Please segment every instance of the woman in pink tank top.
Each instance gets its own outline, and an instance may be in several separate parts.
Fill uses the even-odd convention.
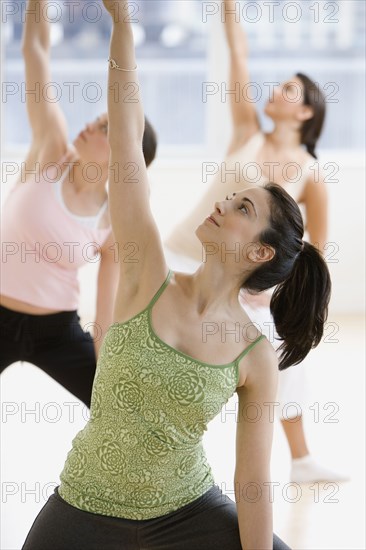
[[[262,131],[254,102],[250,97],[250,78],[247,65],[248,49],[246,34],[238,16],[238,3],[233,0],[225,0],[222,10],[230,56],[230,73],[228,90],[239,90],[241,100],[237,101],[237,94],[229,93],[233,127],[232,137],[226,156],[211,184],[208,176],[209,186],[196,206],[175,228],[165,242],[167,254],[179,269],[190,271],[202,260],[202,247],[193,230],[208,213],[209,204],[223,199],[223,195],[231,196],[239,189],[265,184],[271,180],[279,184],[305,209],[307,233],[310,241],[323,253],[326,247],[327,221],[327,193],[323,175],[316,160],[315,148],[323,127],[326,106],[324,97],[318,85],[300,72],[275,88],[265,107],[265,114],[273,120],[274,130],[267,134]],[[292,458],[290,478],[293,482],[332,481],[341,481],[349,478],[320,465],[310,454],[306,441],[301,413],[304,408],[306,383],[304,366],[283,371],[279,377],[278,399],[280,407],[276,410],[287,438]],[[247,309],[251,319],[259,325],[265,333],[272,332],[268,327],[274,325],[269,308],[271,291],[252,296],[247,292],[240,294],[241,305]],[[288,407],[289,402],[298,405]],[[238,184],[238,173],[241,179]]]
[[[58,103],[49,101],[44,91],[52,80],[49,65],[50,27],[45,0],[28,0],[23,37],[23,54],[25,65],[26,90],[36,90],[26,94],[27,110],[32,132],[32,140],[28,154],[21,166],[19,179],[9,193],[3,209],[1,233],[2,241],[2,255],[0,299],[0,324],[1,328],[0,353],[0,372],[16,361],[26,361],[39,367],[89,407],[98,352],[105,333],[112,321],[113,307],[119,274],[118,259],[109,217],[108,198],[106,187],[110,149],[108,141],[108,116],[106,112],[87,125],[74,140],[72,146],[68,146],[68,131],[65,117]],[[78,269],[89,261],[99,261],[96,314],[93,336],[81,328],[77,312],[79,301]],[[145,118],[143,149],[146,165],[153,161],[157,145],[155,131]]]

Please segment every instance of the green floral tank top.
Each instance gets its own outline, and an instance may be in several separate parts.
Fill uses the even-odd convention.
[[[93,388],[89,421],[74,439],[60,477],[59,495],[68,503],[84,511],[110,516],[139,520],[149,519],[167,514],[195,500],[215,484],[212,472],[205,455],[202,439],[208,423],[217,415],[237,388],[240,359],[264,336],[262,335],[242,352],[232,363],[220,366],[203,363],[169,346],[156,335],[151,324],[151,308],[168,284],[172,274],[170,269],[166,280],[144,310],[126,322],[113,324],[109,327],[100,350]]]

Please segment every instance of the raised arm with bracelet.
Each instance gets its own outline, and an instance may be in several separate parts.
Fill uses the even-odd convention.
[[[121,257],[120,268],[120,281],[115,308],[115,318],[119,319],[139,310],[140,305],[145,305],[160,285],[167,272],[160,236],[150,208],[149,199],[149,190],[146,167],[142,147],[144,127],[144,115],[140,93],[132,30],[129,22],[128,1],[104,1],[104,5],[112,17],[113,25],[110,47],[108,88],[109,140],[111,150],[109,180],[109,191],[111,222],[114,235],[122,250],[129,247],[136,252],[134,261],[126,262]]]

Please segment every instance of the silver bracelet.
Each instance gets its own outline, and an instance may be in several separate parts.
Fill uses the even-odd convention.
[[[120,67],[119,66],[114,59],[110,58],[108,58],[109,67],[112,69],[116,69],[125,72],[132,72],[137,70],[137,64],[134,69],[124,69]]]

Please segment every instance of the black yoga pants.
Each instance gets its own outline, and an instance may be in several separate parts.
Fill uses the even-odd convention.
[[[222,492],[218,485],[214,485],[209,490],[192,502],[171,513],[148,520],[131,520],[94,514],[80,510],[70,505],[59,496],[57,487],[37,516],[21,550],[242,550],[240,540],[236,506],[235,502]],[[273,534],[273,550],[291,550],[282,540]]]
[[[19,361],[26,361],[38,367],[69,391],[89,408],[96,365],[96,358],[93,339],[90,333],[84,331],[80,324],[80,318],[76,311],[66,311],[44,315],[25,314],[0,306],[0,372],[13,363]]]

